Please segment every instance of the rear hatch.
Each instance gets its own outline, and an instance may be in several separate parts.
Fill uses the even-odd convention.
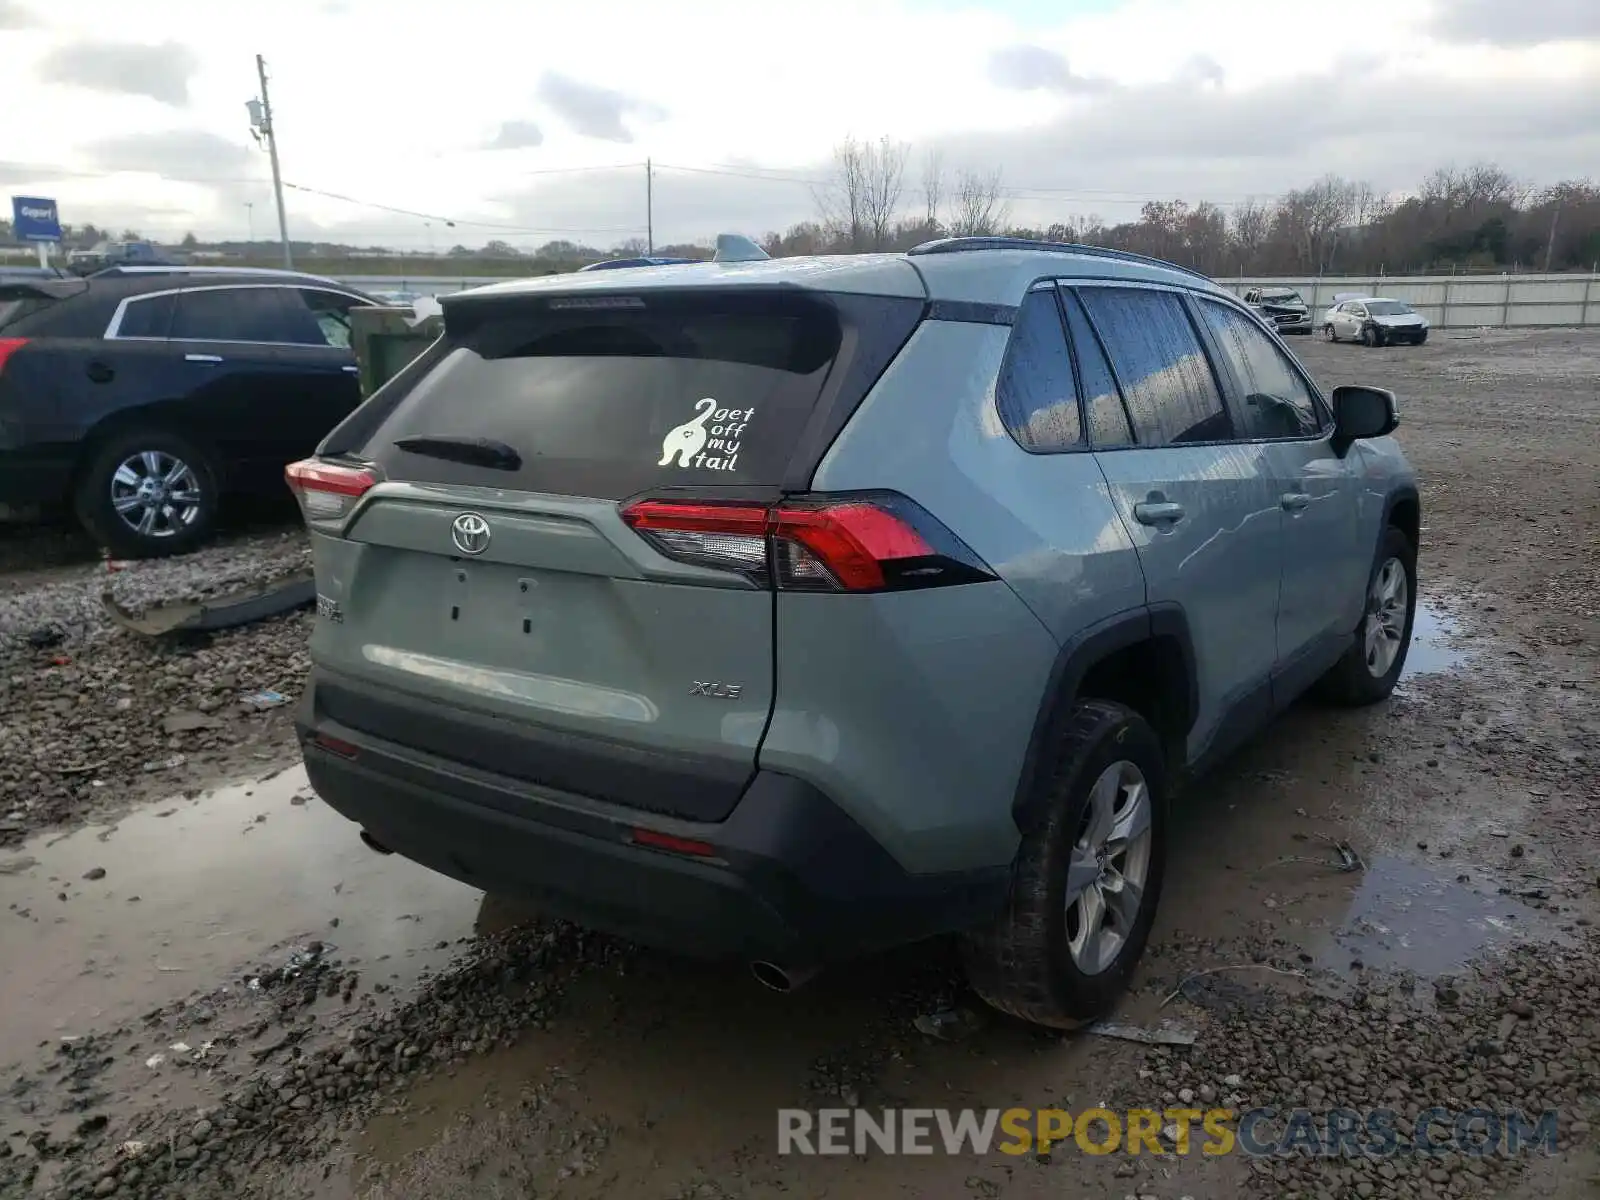
[[[347,727],[555,791],[697,820],[724,818],[747,785],[772,706],[774,594],[764,576],[765,538],[645,531],[624,514],[639,499],[762,505],[808,485],[818,457],[921,318],[921,295],[863,297],[794,287],[641,288],[633,294],[512,294],[447,302],[443,339],[329,436],[315,463],[331,478],[356,478],[345,499],[296,483],[314,538],[324,614],[312,642],[321,714]]]

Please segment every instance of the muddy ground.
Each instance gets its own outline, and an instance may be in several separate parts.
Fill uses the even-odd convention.
[[[1591,1126],[1600,1097],[1600,769],[1600,334],[1546,331],[1435,336],[1423,349],[1295,345],[1325,385],[1361,381],[1395,388],[1402,400],[1401,440],[1424,479],[1423,610],[1409,673],[1392,702],[1357,714],[1298,707],[1196,792],[1180,815],[1158,929],[1119,1021],[1194,1034],[1194,1045],[1149,1047],[1091,1034],[1044,1035],[991,1018],[961,987],[946,946],[921,946],[824,976],[791,997],[764,992],[739,968],[684,963],[537,920],[402,861],[373,855],[309,791],[283,737],[285,713],[240,704],[248,688],[293,692],[304,628],[285,621],[168,655],[102,629],[80,604],[103,564],[12,559],[13,636],[0,642],[7,753],[0,774],[12,846],[0,859],[0,1195],[317,1198],[920,1196],[1588,1196],[1599,1168]],[[1389,1107],[1410,1115],[1434,1105],[1559,1109],[1559,1154],[1334,1160],[1082,1154],[778,1157],[777,1108],[886,1107]],[[168,735],[158,721],[181,705],[220,722]],[[29,645],[22,620],[68,626],[53,647]],[[46,768],[63,757],[97,767],[64,785]],[[1335,869],[1339,840],[1360,854],[1358,870]],[[234,569],[191,563],[188,586]],[[272,564],[295,551],[255,532]],[[184,762],[144,771],[157,750]],[[29,806],[41,781],[54,800]],[[56,680],[86,658],[86,676]]]

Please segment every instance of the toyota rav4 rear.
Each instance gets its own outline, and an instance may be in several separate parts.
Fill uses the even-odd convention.
[[[824,269],[775,263],[686,265],[498,286],[444,299],[444,337],[288,472],[313,538],[319,594],[311,680],[298,717],[308,771],[318,793],[380,845],[478,887],[529,897],[547,912],[673,950],[762,961],[777,978],[830,958],[976,924],[1002,905],[1016,836],[1009,805],[1026,737],[996,746],[965,691],[975,677],[1010,676],[1016,695],[981,697],[1010,728],[1029,729],[1056,646],[1014,593],[917,498],[891,492],[813,493],[810,483],[823,454],[928,313],[924,283],[905,257],[863,257]]]

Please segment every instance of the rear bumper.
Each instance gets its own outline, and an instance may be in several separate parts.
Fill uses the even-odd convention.
[[[794,777],[758,770],[730,815],[720,823],[676,820],[566,793],[556,793],[344,727],[318,710],[315,671],[296,716],[310,782],[323,800],[393,851],[472,886],[529,900],[543,912],[639,942],[695,956],[767,959],[790,965],[817,964],[969,927],[1000,910],[1009,882],[1006,868],[912,876],[824,794]],[[709,844],[714,855],[694,856],[637,845],[631,834],[636,827]],[[331,736],[357,749],[353,759],[318,746],[317,735]]]

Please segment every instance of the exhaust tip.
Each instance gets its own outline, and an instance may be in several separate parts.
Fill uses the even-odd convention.
[[[360,839],[368,848],[381,855],[390,855],[394,852],[379,841],[366,829],[362,828],[359,832]]]
[[[786,994],[797,990],[816,973],[814,969],[788,969],[767,961],[757,961],[751,964],[751,972],[755,979],[764,986],[773,991]]]

